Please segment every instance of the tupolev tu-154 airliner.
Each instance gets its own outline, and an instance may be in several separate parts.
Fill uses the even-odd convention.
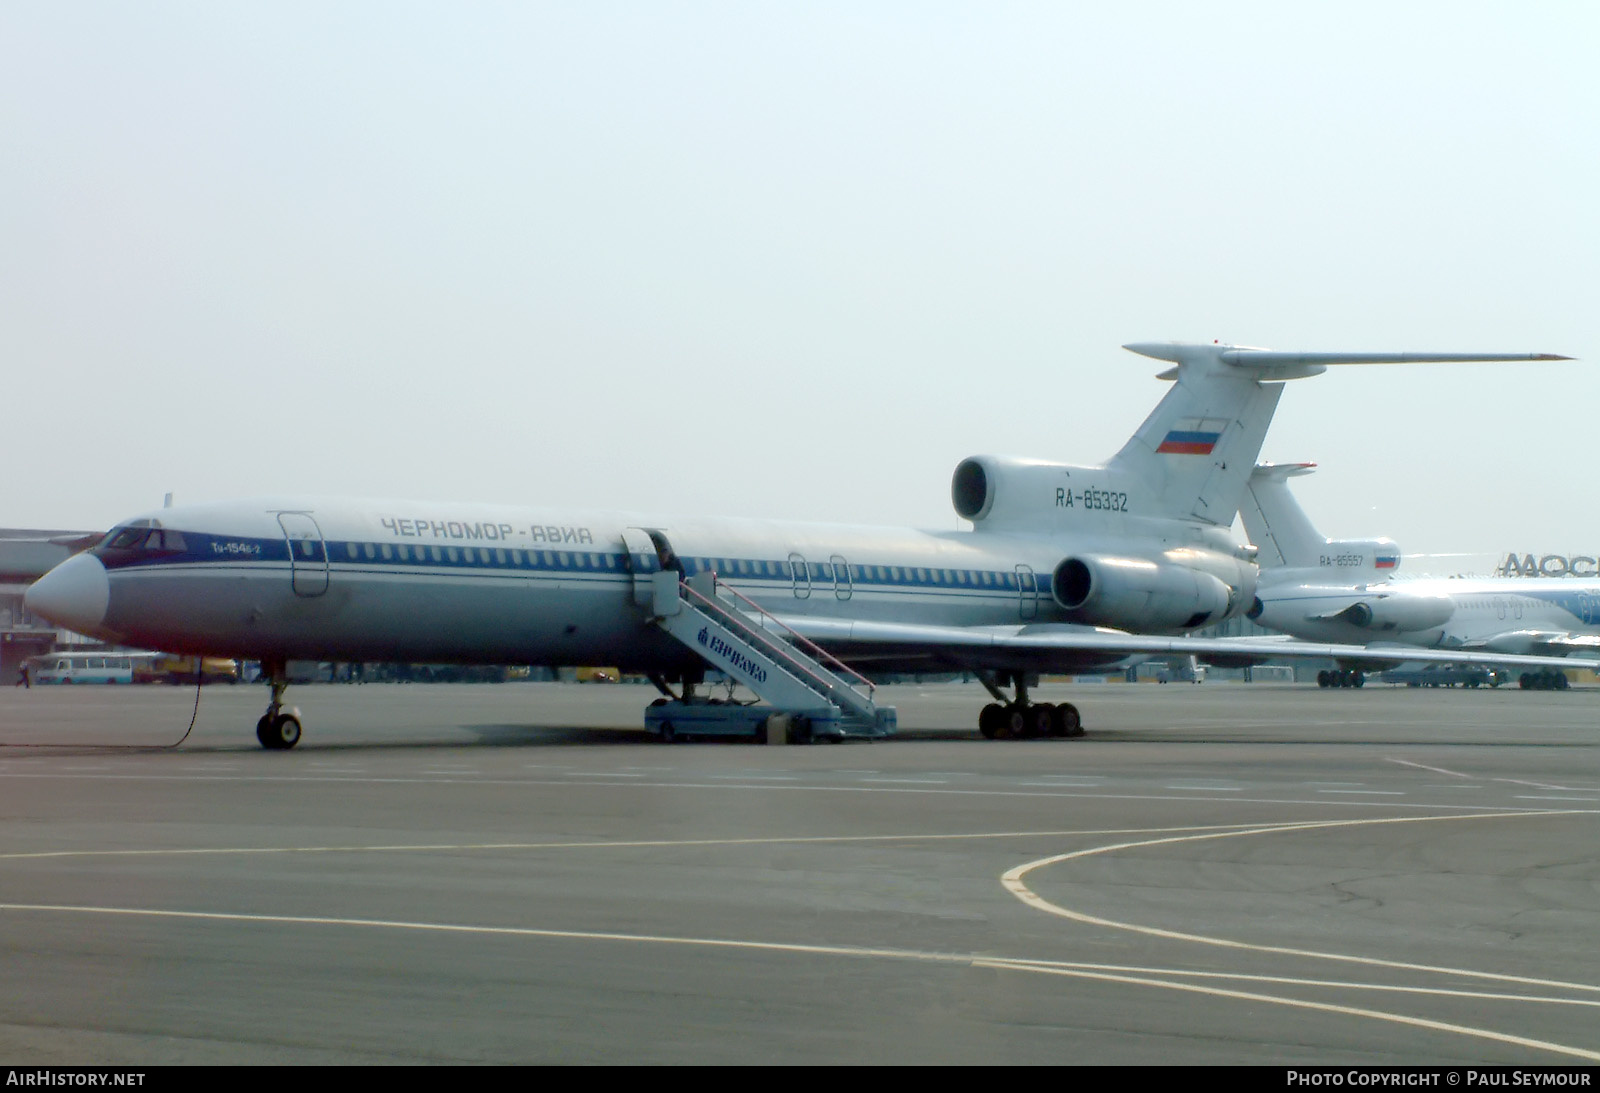
[[[1234,542],[1229,532],[1284,385],[1337,364],[1568,359],[1545,354],[1283,352],[1220,344],[1140,343],[1125,348],[1174,365],[1159,375],[1173,384],[1130,440],[1103,466],[1084,466],[984,455],[960,461],[952,480],[953,507],[972,529],[941,531],[466,504],[278,498],[166,508],[127,521],[41,578],[25,595],[28,609],[65,627],[110,641],[175,652],[260,659],[272,692],[256,735],[269,750],[293,747],[303,731],[299,711],[283,705],[289,659],[577,665],[603,663],[647,674],[670,699],[646,721],[666,740],[705,708],[693,691],[708,668],[722,671],[821,736],[892,732],[894,711],[876,706],[867,672],[972,671],[995,699],[978,718],[985,737],[1079,734],[1077,708],[1030,701],[1029,682],[1038,673],[1107,670],[1141,657],[1178,654],[1226,662],[1270,656],[1386,658],[1359,646],[1190,638],[1184,633],[1248,611],[1257,589],[1254,549]],[[1556,659],[1412,649],[1387,659],[1551,665]]]
[[[1287,479],[1310,473],[1316,464],[1259,465],[1250,477],[1241,516],[1248,536],[1261,552],[1262,575],[1249,616],[1263,626],[1309,641],[1366,642],[1551,655],[1600,653],[1600,580],[1589,578],[1528,578],[1484,577],[1395,579],[1402,559],[1398,545],[1391,539],[1330,540],[1318,532],[1288,488]],[[1567,676],[1554,669],[1521,673],[1519,682],[1524,689],[1566,688]],[[1318,682],[1332,687],[1361,686],[1358,669],[1321,675]]]

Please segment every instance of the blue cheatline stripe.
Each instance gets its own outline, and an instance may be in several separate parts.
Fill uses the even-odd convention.
[[[297,547],[293,559],[286,539],[212,535],[185,531],[185,550],[102,557],[109,570],[162,566],[201,566],[212,571],[294,563],[321,567],[324,562],[341,571],[380,572],[400,570],[464,570],[493,573],[555,572],[601,576],[631,575],[624,553],[496,546],[429,545],[326,540],[309,555]],[[798,583],[823,591],[838,583],[861,589],[929,589],[991,596],[1021,592],[1015,572],[920,566],[841,563],[848,577],[837,583],[832,562],[807,562]],[[715,570],[723,580],[793,584],[796,579],[789,560],[724,557],[684,558],[685,570],[692,574]],[[1035,576],[1037,590],[1044,591],[1049,575]]]
[[[630,586],[633,575],[618,571],[538,570],[476,566],[402,566],[363,562],[333,562],[329,570],[334,581],[351,576],[370,578],[401,578],[413,573],[417,578],[436,578],[467,582],[484,581],[561,582],[568,586]],[[1020,592],[1014,588],[972,588],[936,587],[903,583],[899,585],[852,585],[858,595],[934,597],[954,602],[967,601],[990,604],[1014,604]],[[143,573],[157,570],[177,576],[210,576],[222,573],[254,574],[271,573],[287,580],[291,571],[288,561],[264,563],[202,563],[168,560],[159,566],[147,565],[140,568]],[[788,596],[793,586],[789,580],[760,580],[748,577],[737,580],[748,589],[758,585],[762,595]],[[831,584],[811,586],[813,596],[831,598],[834,588]],[[1042,585],[1035,594],[1041,600],[1048,594]]]

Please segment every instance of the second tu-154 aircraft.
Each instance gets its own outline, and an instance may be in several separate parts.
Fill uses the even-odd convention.
[[[1314,463],[1257,466],[1249,480],[1241,519],[1252,543],[1259,549],[1262,572],[1253,606],[1246,615],[1261,625],[1307,641],[1364,642],[1555,656],[1576,653],[1593,656],[1600,651],[1600,580],[1589,578],[1531,578],[1475,577],[1396,580],[1402,554],[1393,539],[1330,540],[1318,532],[1288,488],[1287,479],[1312,472]],[[1567,677],[1553,668],[1521,673],[1520,686],[1529,689],[1565,688]],[[1320,676],[1318,681],[1336,687],[1362,684],[1358,669]]]
[[[292,748],[302,733],[301,716],[283,703],[289,659],[577,665],[603,663],[650,674],[681,718],[693,716],[694,687],[708,667],[722,671],[821,734],[880,735],[893,729],[893,711],[877,707],[865,672],[972,671],[995,697],[978,719],[984,736],[1077,735],[1077,708],[1030,701],[1029,678],[1037,673],[1106,670],[1136,657],[1179,654],[1226,661],[1269,656],[1386,658],[1358,647],[1179,636],[1249,610],[1258,580],[1253,548],[1234,543],[1229,531],[1286,380],[1317,375],[1334,364],[1568,359],[1545,354],[1283,352],[1220,344],[1140,343],[1125,348],[1174,365],[1159,376],[1174,383],[1130,440],[1103,466],[1085,466],[985,455],[964,459],[954,470],[951,500],[972,530],[943,531],[483,505],[278,498],[160,509],[117,525],[97,546],[62,563],[29,588],[26,606],[51,621],[105,640],[174,652],[259,659],[271,684],[271,700],[256,729],[264,748]],[[1421,660],[1478,662],[1483,654],[1431,650]],[[1495,662],[1549,666],[1551,658],[1499,656]],[[653,710],[655,730],[670,739],[672,719]],[[1412,649],[1387,659],[1419,660]]]

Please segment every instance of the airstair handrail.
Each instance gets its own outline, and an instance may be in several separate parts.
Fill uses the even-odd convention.
[[[830,673],[827,667],[805,656],[797,649],[790,647],[728,605],[686,584],[682,584],[701,604],[690,602],[690,606],[703,613],[708,613],[721,625],[726,625],[769,655],[799,678],[809,681],[807,685],[830,701],[836,701],[842,691],[870,704],[870,698],[862,699],[850,682]]]
[[[732,587],[718,581],[716,587],[723,589],[750,608],[762,618],[768,620],[786,632],[799,644],[820,661],[846,676],[857,681],[866,687],[868,702],[875,693],[875,686],[871,681],[813,642],[803,636],[761,606]],[[685,582],[680,586],[686,589],[696,598],[716,606],[711,599]]]

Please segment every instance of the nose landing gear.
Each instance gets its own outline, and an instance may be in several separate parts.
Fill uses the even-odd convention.
[[[261,745],[268,750],[286,750],[294,747],[300,740],[302,733],[299,708],[283,706],[282,699],[288,685],[286,666],[283,661],[264,664],[270,683],[271,696],[267,710],[257,723],[256,736]]]

